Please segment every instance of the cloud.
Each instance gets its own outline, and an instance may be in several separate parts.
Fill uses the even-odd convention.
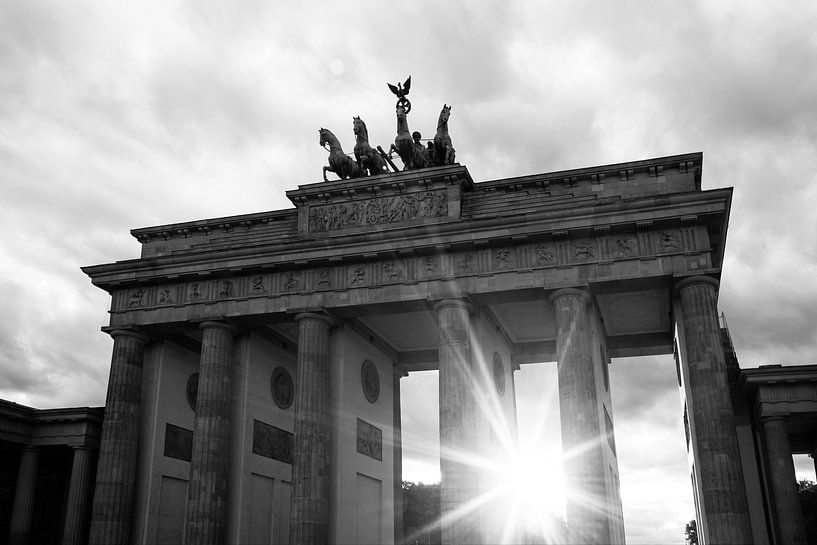
[[[811,28],[817,4],[807,1],[739,4],[644,2],[485,5],[405,3],[386,7],[375,1],[339,5],[244,3],[238,8],[214,2],[116,4],[12,1],[0,4],[0,206],[0,308],[9,319],[0,324],[0,396],[37,406],[94,405],[103,401],[112,341],[99,331],[109,299],[78,270],[80,266],[138,257],[139,245],[128,233],[134,227],[292,207],[283,191],[320,180],[327,154],[317,143],[317,128],[331,128],[349,153],[353,147],[351,116],[365,118],[373,144],[388,148],[395,135],[394,98],[384,85],[412,75],[410,127],[431,138],[442,103],[453,105],[449,126],[457,156],[477,181],[704,150],[703,188],[735,187],[720,297],[742,365],[813,362],[817,350],[815,277],[817,217],[811,209],[817,200],[817,72],[817,39]],[[678,541],[691,503],[672,358],[616,360],[610,371],[629,541]],[[558,442],[558,408],[552,396],[554,365],[518,371],[519,429],[553,443]],[[433,438],[437,436],[434,374],[414,374],[404,381],[404,427],[409,437],[430,438],[426,456],[413,451],[404,467],[426,471],[435,464]],[[671,464],[656,439],[674,445]]]

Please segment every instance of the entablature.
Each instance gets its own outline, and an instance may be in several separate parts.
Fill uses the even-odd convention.
[[[684,247],[689,252],[710,252],[709,266],[719,267],[722,248],[719,242],[724,238],[732,189],[720,189],[703,192],[674,195],[657,202],[652,198],[621,202],[612,205],[541,215],[529,215],[511,219],[474,221],[373,232],[366,235],[351,234],[328,241],[314,238],[290,244],[241,247],[196,254],[146,258],[83,268],[95,284],[109,291],[127,287],[143,286],[169,280],[204,280],[273,271],[291,272],[311,268],[369,263],[375,261],[389,262],[411,257],[429,257],[440,254],[493,250],[501,255],[517,247],[544,245],[538,250],[546,254],[572,244],[575,252],[593,261],[602,261],[631,256],[645,257]],[[578,260],[565,257],[560,260],[542,258],[540,265],[570,265]],[[630,247],[637,239],[639,246],[637,250]],[[697,239],[682,242],[684,237]],[[570,248],[560,250],[569,254]]]

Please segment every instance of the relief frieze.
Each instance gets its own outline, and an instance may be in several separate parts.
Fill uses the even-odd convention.
[[[547,244],[537,244],[534,249],[536,254],[536,263],[539,265],[548,265],[556,263],[556,258],[555,249],[553,245]]]
[[[253,424],[252,451],[255,454],[291,465],[293,462],[293,433],[254,419]]]
[[[403,269],[400,264],[393,262],[388,262],[383,265],[384,278],[386,282],[390,282],[401,281],[405,279],[405,273]]]
[[[287,291],[293,291],[298,289],[300,283],[298,278],[294,272],[287,272],[285,277],[284,288]]]
[[[371,424],[359,418],[357,420],[357,452],[377,460],[382,460],[382,430]]]
[[[360,200],[350,202],[310,207],[308,228],[309,232],[324,232],[370,225],[382,225],[420,219],[443,217],[448,216],[447,193],[445,189]]]
[[[702,235],[694,227],[647,232],[619,233],[590,238],[572,239],[564,237],[560,239],[456,251],[447,246],[430,255],[403,252],[398,259],[392,252],[389,256],[366,255],[363,262],[341,263],[337,260],[321,267],[310,267],[306,264],[287,264],[290,270],[203,280],[199,279],[151,286],[125,288],[115,293],[112,310],[116,312],[140,311],[158,307],[178,306],[252,298],[274,297],[296,293],[330,291],[413,283],[457,276],[489,275],[523,270],[591,265],[601,267],[595,272],[606,279],[614,270],[623,275],[633,268],[626,265],[632,260],[643,260],[669,254],[687,253],[690,257],[684,261],[690,269],[705,268],[709,261],[698,247],[707,243],[705,230]],[[614,268],[610,266],[612,262],[621,262]]]
[[[350,276],[349,287],[358,287],[366,285],[366,268],[363,266],[358,266],[352,268]]]
[[[318,289],[332,289],[332,284],[329,270],[323,269],[317,272],[316,282],[315,280],[317,290]]]
[[[616,238],[613,248],[613,257],[619,259],[633,257],[636,247],[634,238],[626,237]]]
[[[676,232],[666,231],[660,231],[656,236],[658,243],[659,252],[668,252],[675,251],[681,248],[680,234]]]
[[[144,305],[145,290],[141,288],[132,291],[130,296],[129,307],[140,307]]]
[[[495,255],[496,259],[496,267],[502,269],[511,267],[511,254],[509,248],[501,248],[497,250]]]
[[[264,278],[261,276],[256,276],[251,279],[250,286],[250,291],[256,294],[262,294],[266,292],[266,287],[264,282]]]
[[[224,298],[228,298],[234,296],[233,283],[229,280],[223,280],[219,282],[219,297]]]
[[[173,299],[172,294],[170,290],[165,288],[160,291],[159,300],[159,304],[173,304]]]
[[[595,256],[595,252],[593,247],[590,241],[585,240],[575,243],[573,246],[575,260],[580,261],[586,261],[591,259]]]

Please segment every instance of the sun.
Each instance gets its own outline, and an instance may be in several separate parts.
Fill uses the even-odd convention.
[[[489,495],[495,498],[491,503],[494,507],[490,516],[500,522],[503,529],[502,535],[497,537],[499,543],[510,543],[519,542],[524,538],[533,538],[542,542],[558,542],[563,540],[566,493],[561,454],[558,450],[548,450],[540,446],[522,445],[514,452],[507,455],[501,463],[497,463],[492,469]]]

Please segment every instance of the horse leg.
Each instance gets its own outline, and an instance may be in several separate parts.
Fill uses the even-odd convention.
[[[325,182],[329,182],[328,181],[327,174],[326,176],[327,171],[334,172],[329,166],[324,166],[323,169],[323,177]]]

